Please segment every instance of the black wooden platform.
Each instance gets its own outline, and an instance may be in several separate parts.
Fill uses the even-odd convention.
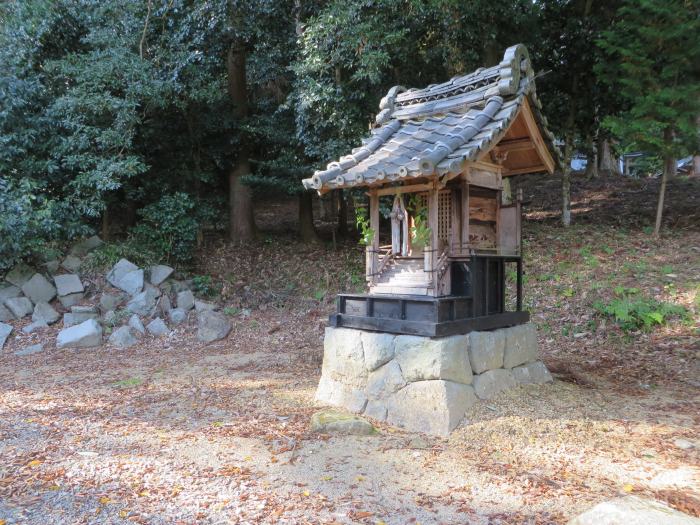
[[[522,324],[529,321],[529,313],[524,311],[508,312],[496,312],[485,315],[476,309],[472,296],[455,296],[435,297],[411,295],[349,294],[339,294],[338,299],[338,312],[330,316],[330,326],[343,327],[393,333],[438,337],[499,328]]]

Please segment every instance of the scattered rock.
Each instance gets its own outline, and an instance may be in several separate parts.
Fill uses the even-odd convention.
[[[500,368],[503,366],[503,361],[505,345],[505,335],[503,331],[472,332],[470,333],[468,339],[468,352],[471,366],[473,373],[479,374],[489,370]]]
[[[98,322],[94,319],[89,319],[81,323],[62,330],[58,333],[56,344],[57,348],[82,348],[98,346],[102,343],[102,328]]]
[[[426,380],[441,379],[466,384],[472,383],[472,372],[467,353],[467,336],[459,335],[437,339],[416,336],[402,335],[395,338],[395,355],[407,382]]]
[[[151,267],[149,273],[150,275],[149,279],[152,285],[158,286],[164,282],[174,271],[174,269],[168,266],[164,265],[156,265]]]
[[[70,251],[70,254],[74,256],[83,257],[92,251],[93,251],[104,244],[102,240],[97,236],[95,235],[76,243]]]
[[[450,381],[438,380],[428,380],[411,383],[391,396],[388,403],[388,416],[387,421],[391,424],[415,431],[438,435],[445,436],[459,424],[468,408],[472,406],[477,400],[472,386]]]
[[[659,501],[632,496],[628,496],[601,503],[568,522],[568,525],[700,525],[700,520],[675,510]]]
[[[72,274],[54,275],[54,280],[56,287],[59,296],[64,296],[72,294],[84,292],[84,287],[78,275]]]
[[[544,364],[540,361],[535,361],[537,362],[530,363],[516,367],[511,370],[517,382],[524,384],[540,384],[553,381],[552,377]]]
[[[100,308],[105,312],[111,310],[116,310],[119,305],[126,299],[125,295],[121,294],[115,294],[103,292],[100,297]]]
[[[538,346],[536,329],[532,323],[525,324],[511,327],[504,330],[506,340],[505,344],[504,359],[503,368],[513,368],[520,365],[537,360]]]
[[[176,303],[177,307],[182,309],[186,311],[192,309],[195,305],[195,299],[193,293],[189,290],[185,290],[177,293],[177,298]]]
[[[109,338],[109,343],[120,348],[127,348],[139,342],[133,333],[133,329],[129,326],[122,326],[114,331]]]
[[[59,296],[59,302],[66,308],[70,308],[80,303],[84,298],[84,293],[74,293],[67,295],[63,296]]]
[[[64,328],[71,327],[76,325],[80,325],[88,320],[93,320],[97,321],[99,317],[98,313],[88,312],[72,312],[64,314],[63,319],[63,324]]]
[[[27,325],[22,328],[22,332],[26,334],[30,334],[34,332],[39,329],[46,328],[49,326],[42,318],[41,320],[35,321]]]
[[[35,273],[28,281],[23,284],[21,288],[23,292],[33,303],[42,302],[49,302],[56,296],[57,290],[43,275]]]
[[[8,324],[0,322],[0,352],[3,348],[7,339],[13,330],[12,326]]]
[[[75,314],[94,314],[96,315],[100,313],[97,307],[92,305],[76,305],[71,307],[71,312]]]
[[[142,292],[137,294],[127,303],[126,307],[128,311],[142,316],[152,315],[151,314],[156,307],[157,293],[154,288],[148,288]]]
[[[117,312],[113,310],[108,310],[110,311],[105,312],[102,320],[104,325],[109,326],[114,326],[118,324],[119,318]]]
[[[375,434],[377,431],[368,421],[361,417],[333,410],[322,410],[313,414],[311,420],[311,431],[325,434],[330,433],[346,435],[368,435]]]
[[[106,276],[109,283],[118,288],[132,295],[141,292],[143,285],[143,270],[140,270],[137,266],[125,259],[120,259],[114,266]]]
[[[9,321],[14,319],[14,315],[2,304],[0,304],[0,322],[4,322]]]
[[[24,263],[19,263],[5,276],[5,280],[9,283],[16,286],[16,287],[21,288],[26,282],[30,280],[35,273],[34,269],[33,269]]]
[[[146,330],[153,335],[158,337],[168,335],[170,331],[165,323],[162,319],[158,317],[150,322],[146,327]]]
[[[13,297],[15,298],[10,298],[5,301],[5,305],[15,318],[16,319],[21,319],[26,316],[33,312],[33,306],[31,301],[26,297]]]
[[[73,255],[68,255],[61,263],[61,267],[70,272],[74,273],[78,272],[82,263],[81,259]]]
[[[6,299],[17,297],[21,295],[21,291],[19,287],[12,285],[3,285],[0,289],[0,304],[4,303]]]
[[[48,324],[52,324],[56,322],[60,319],[60,314],[49,304],[45,302],[39,302],[34,306],[34,310],[32,316],[32,321],[42,321]]]
[[[36,344],[14,352],[15,355],[21,357],[27,356],[43,352],[44,348],[42,344]]]
[[[231,330],[232,326],[228,318],[223,314],[218,312],[205,310],[206,311],[200,311],[197,315],[198,327],[197,340],[207,343],[225,338]]]
[[[695,447],[695,444],[685,439],[675,439],[674,441],[674,445],[679,448],[683,450],[687,450],[691,449]]]
[[[481,374],[474,376],[474,389],[477,396],[482,399],[489,399],[504,390],[515,387],[517,383],[511,371],[503,369],[496,369],[487,371]]]
[[[207,311],[216,311],[216,305],[212,303],[203,301],[195,300],[194,303],[194,308],[197,313]],[[178,307],[180,307],[179,302],[178,303]]]
[[[167,316],[172,309],[172,305],[169,296],[165,294],[163,294],[158,301],[156,307],[157,311],[163,316]]]
[[[130,327],[138,333],[142,335],[146,334],[146,330],[143,324],[138,315],[134,314],[129,318],[128,325]]]
[[[178,325],[186,321],[187,317],[187,312],[180,308],[174,308],[169,311],[168,314],[169,321],[174,325]]]

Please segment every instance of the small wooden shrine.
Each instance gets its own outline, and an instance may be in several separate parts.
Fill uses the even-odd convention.
[[[392,88],[382,100],[374,131],[363,145],[302,183],[322,194],[334,189],[367,188],[369,199],[369,237],[366,252],[367,294],[339,294],[337,313],[331,316],[331,325],[378,331],[435,337],[522,324],[530,319],[522,304],[521,198],[511,194],[508,176],[554,170],[560,159],[536,96],[533,69],[525,46],[508,47],[500,64],[421,89]],[[390,210],[391,244],[380,245],[380,208]],[[508,285],[513,282],[514,300],[507,301]]]

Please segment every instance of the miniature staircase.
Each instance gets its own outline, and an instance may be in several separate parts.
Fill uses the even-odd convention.
[[[374,285],[370,289],[370,293],[375,294],[425,295],[432,295],[432,283],[430,278],[430,274],[424,271],[424,257],[398,257],[391,260],[378,278]]]

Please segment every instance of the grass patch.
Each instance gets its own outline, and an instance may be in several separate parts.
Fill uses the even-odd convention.
[[[638,288],[625,288],[619,287],[615,289],[615,297],[608,302],[596,301],[593,305],[594,309],[601,315],[611,318],[626,332],[637,330],[649,331],[656,326],[666,324],[674,319],[687,320],[689,315],[686,309],[680,305],[659,301],[653,298],[640,295]]]
[[[143,383],[143,378],[134,377],[115,382],[112,386],[116,388],[129,388],[139,386]]]

